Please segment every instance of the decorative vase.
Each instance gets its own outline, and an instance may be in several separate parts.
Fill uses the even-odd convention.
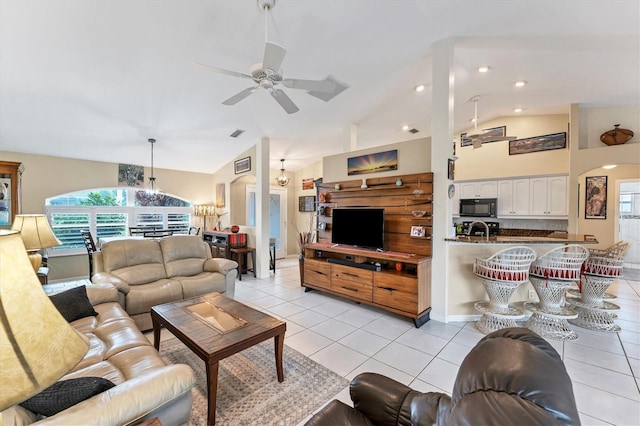
[[[360,188],[364,189],[368,188],[366,181],[366,178],[362,178],[362,183],[360,187]]]
[[[401,178],[398,178],[396,181],[396,186],[402,186],[403,184],[403,182]]]
[[[240,229],[241,228],[237,225],[233,225],[230,227],[230,231],[233,233],[238,233]]]

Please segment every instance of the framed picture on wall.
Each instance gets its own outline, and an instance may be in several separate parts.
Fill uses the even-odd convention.
[[[247,157],[242,159],[234,161],[234,170],[235,174],[237,174],[247,172],[251,170],[251,157]]]
[[[315,211],[315,196],[300,196],[299,199],[299,212],[311,212]]]
[[[585,209],[585,219],[606,219],[607,205],[607,176],[592,176],[586,178]]]

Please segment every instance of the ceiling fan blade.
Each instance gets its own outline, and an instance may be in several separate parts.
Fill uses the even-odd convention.
[[[223,102],[222,103],[222,104],[227,105],[234,105],[240,101],[244,99],[253,93],[257,90],[259,86],[255,86],[257,87],[252,87],[245,89],[242,91],[231,97]]]
[[[279,89],[272,89],[270,92],[272,97],[274,98],[287,113],[290,114],[297,112],[299,109],[291,100],[286,94],[285,92]]]
[[[327,76],[324,81],[328,81],[334,85],[334,89],[328,92],[324,92],[315,90],[308,91],[308,94],[323,100],[327,102],[348,88],[349,86],[345,84],[340,82],[331,76]]]
[[[250,75],[241,73],[229,70],[219,68],[204,64],[198,63],[194,63],[193,65],[200,68],[211,71],[228,75],[244,78],[252,79],[254,78]]]
[[[294,79],[286,78],[288,79],[283,79],[283,84],[287,87],[294,89],[298,89],[310,91],[315,91],[319,92],[328,93],[332,92],[336,89],[336,85],[332,82],[326,79],[324,80],[316,80]]]
[[[275,72],[279,71],[282,63],[286,54],[286,50],[282,47],[274,43],[267,42],[265,46],[264,57],[263,56],[262,67],[264,69],[270,69]]]

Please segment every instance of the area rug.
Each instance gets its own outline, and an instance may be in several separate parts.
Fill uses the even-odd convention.
[[[342,377],[305,356],[285,345],[283,355],[284,383],[277,382],[273,338],[261,343],[221,361],[219,365],[216,420],[216,425],[274,425],[283,426],[296,425],[334,396],[348,385],[348,381]],[[182,363],[191,366],[196,375],[197,382],[192,391],[194,401],[190,422],[192,426],[206,425],[207,407],[206,372],[204,363],[175,337],[161,341],[160,354],[172,363]]]

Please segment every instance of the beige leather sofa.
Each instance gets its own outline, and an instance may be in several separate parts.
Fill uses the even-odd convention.
[[[237,272],[237,263],[228,259],[212,258],[210,246],[197,236],[177,235],[159,239],[128,239],[112,241],[103,245],[101,251],[94,254],[94,263],[95,273],[91,279],[94,284],[111,283],[119,290],[120,296],[119,301],[141,331],[152,329],[150,307],[212,292],[226,293],[227,297],[233,297]]]
[[[79,319],[69,323],[89,339],[90,349],[83,359],[70,373],[59,380],[64,380],[82,377],[103,377],[113,382],[116,386],[54,415],[39,421],[36,415],[18,405],[5,410],[2,414],[2,425],[24,425],[34,423],[40,425],[87,425],[116,426],[137,424],[141,421],[158,417],[163,425],[187,425],[192,407],[191,389],[196,381],[191,368],[185,365],[165,363],[150,341],[142,334],[118,302],[118,291],[109,284],[87,286],[87,295],[98,315]]]

